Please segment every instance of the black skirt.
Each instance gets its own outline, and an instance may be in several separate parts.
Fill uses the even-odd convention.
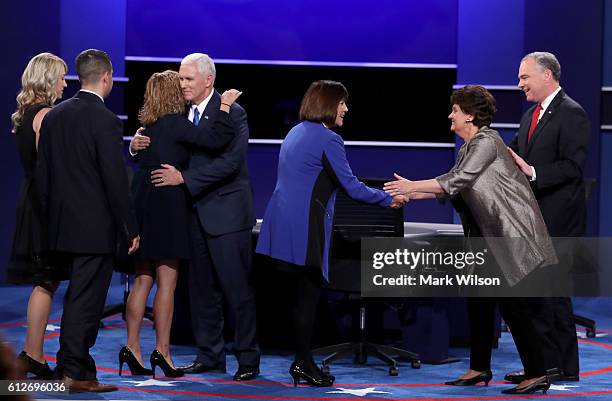
[[[10,260],[7,272],[7,282],[14,284],[38,284],[50,281],[60,281],[69,279],[69,269],[48,253],[46,225],[43,212],[39,201],[34,183],[32,178],[25,178],[22,184],[18,199],[16,213],[16,223]]]

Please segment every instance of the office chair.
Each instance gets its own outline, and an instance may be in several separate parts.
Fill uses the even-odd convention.
[[[357,300],[359,305],[359,341],[333,345],[315,349],[312,353],[321,354],[330,354],[322,360],[322,368],[323,372],[329,372],[329,364],[342,357],[353,355],[355,363],[365,364],[369,354],[386,363],[389,367],[389,375],[397,376],[399,372],[397,361],[391,356],[398,356],[405,359],[410,360],[412,368],[420,368],[421,362],[418,355],[412,352],[390,346],[367,342],[366,329],[366,324],[368,305],[369,301],[361,297],[360,272],[360,252],[361,238],[368,237],[404,237],[403,210],[399,209],[382,208],[376,205],[364,204],[351,199],[342,191],[338,191],[336,199],[330,254],[330,282],[326,288],[347,294],[349,300]],[[386,180],[362,179],[368,186],[381,188]]]

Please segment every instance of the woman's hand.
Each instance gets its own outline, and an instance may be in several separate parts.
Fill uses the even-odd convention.
[[[392,198],[392,202],[389,207],[395,209],[397,209],[403,207],[404,203],[408,202],[409,200],[408,198],[402,195],[397,195]]]
[[[235,89],[229,89],[224,92],[221,96],[221,106],[220,108],[222,111],[229,112],[230,107],[237,99],[243,92],[239,91]]]
[[[384,189],[390,196],[407,195],[414,191],[413,181],[404,178],[394,173],[395,181],[388,182],[384,184]]]

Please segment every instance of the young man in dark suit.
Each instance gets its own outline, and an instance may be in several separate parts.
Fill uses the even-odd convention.
[[[38,181],[43,205],[47,213],[50,251],[71,268],[70,280],[64,303],[60,335],[60,348],[57,355],[57,372],[66,382],[70,391],[104,392],[118,390],[115,386],[100,384],[96,378],[96,364],[88,351],[96,342],[100,321],[113,270],[113,260],[119,241],[127,241],[130,254],[138,248],[139,239],[123,156],[122,140],[123,132],[121,122],[103,103],[113,88],[112,67],[108,54],[99,50],[90,49],[82,52],[76,59],[76,67],[81,89],[75,96],[52,109],[43,120],[39,145]]]
[[[260,352],[256,337],[255,305],[254,292],[249,280],[252,261],[252,248],[251,231],[255,222],[252,196],[246,160],[249,132],[245,110],[238,103],[232,103],[230,110],[230,117],[238,134],[220,154],[212,154],[194,147],[188,170],[181,172],[171,165],[152,172],[152,181],[157,186],[185,184],[195,205],[192,215],[191,230],[194,253],[190,267],[190,302],[194,333],[199,351],[195,361],[182,369],[185,373],[226,372],[225,356],[223,302],[227,301],[235,316],[235,337],[234,346],[239,365],[238,371],[234,375],[234,380],[242,381],[255,379],[259,373]],[[194,53],[183,58],[179,71],[184,98],[188,104],[187,117],[197,126],[209,125],[215,120],[221,104],[221,97],[214,88],[215,72],[214,62],[206,54]]]
[[[584,235],[586,223],[586,204],[583,172],[589,144],[590,124],[584,109],[566,94],[559,84],[561,71],[560,64],[553,54],[545,52],[535,52],[524,56],[519,69],[519,86],[525,93],[527,100],[536,104],[523,115],[518,133],[509,146],[516,163],[530,181],[551,237],[576,237]],[[575,381],[579,380],[579,364],[576,332],[571,301],[569,297],[542,298],[545,312],[541,324],[550,341],[543,346],[547,367],[554,379]],[[507,374],[505,379],[517,382],[522,379],[520,371]]]

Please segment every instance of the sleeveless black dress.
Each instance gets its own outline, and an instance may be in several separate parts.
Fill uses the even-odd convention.
[[[15,230],[11,255],[7,272],[7,282],[15,284],[23,284],[30,283],[39,284],[49,281],[59,281],[68,279],[68,272],[65,268],[53,267],[47,253],[47,235],[44,214],[40,204],[35,181],[35,175],[37,158],[36,135],[32,127],[33,119],[41,109],[48,106],[38,104],[30,107],[25,111],[20,125],[15,134],[17,148],[24,174],[17,202]]]

